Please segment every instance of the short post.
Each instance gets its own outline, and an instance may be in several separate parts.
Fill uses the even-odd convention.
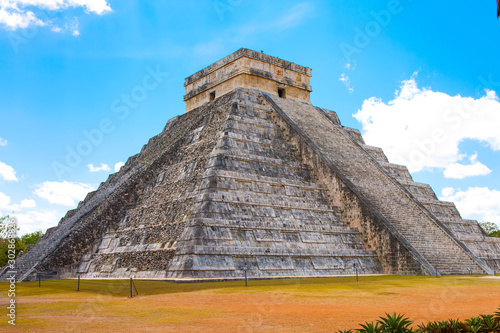
[[[244,273],[245,275],[245,286],[247,287],[248,285],[247,280],[248,282],[247,273],[247,263],[245,263]]]
[[[78,286],[77,291],[80,291],[80,275],[78,275]]]
[[[131,276],[130,281],[130,297],[133,298],[133,281]]]
[[[358,273],[358,267],[356,263],[354,262],[353,261],[353,266],[355,270],[356,276],[356,281],[359,282]]]
[[[468,275],[471,276],[471,269],[468,267],[465,268],[468,270]]]
[[[39,273],[37,274],[38,276],[39,287],[41,287],[41,274]]]

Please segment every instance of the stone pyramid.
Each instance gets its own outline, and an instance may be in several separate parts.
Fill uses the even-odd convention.
[[[246,49],[241,49],[187,78],[185,84],[186,113],[170,120],[163,131],[151,140],[116,173],[63,218],[57,227],[51,228],[32,250],[16,261],[17,280],[29,280],[37,272],[55,272],[56,276],[161,278],[175,280],[193,280],[239,278],[246,274],[256,278],[323,276],[359,273],[368,274],[417,274],[424,275],[457,274],[490,274],[500,269],[500,239],[487,237],[475,221],[463,220],[453,203],[439,201],[430,186],[414,182],[406,167],[389,163],[381,149],[366,145],[358,130],[343,127],[334,112],[312,106],[309,101],[311,69],[284,60]],[[6,275],[7,266],[0,273]]]

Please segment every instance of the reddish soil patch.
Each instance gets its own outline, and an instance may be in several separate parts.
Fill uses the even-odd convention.
[[[375,320],[386,312],[404,313],[417,324],[428,320],[465,319],[483,313],[492,315],[500,305],[500,280],[480,278],[473,279],[455,278],[443,278],[438,282],[427,283],[424,279],[421,286],[412,285],[420,282],[392,280],[387,283],[372,281],[370,287],[362,282],[339,285],[315,284],[311,285],[299,283],[282,286],[264,286],[234,287],[178,292],[136,297],[132,299],[114,296],[81,294],[75,297],[65,294],[21,297],[17,325],[24,332],[228,332],[335,332],[340,329],[357,328],[359,323]],[[1,322],[0,329],[5,326]]]

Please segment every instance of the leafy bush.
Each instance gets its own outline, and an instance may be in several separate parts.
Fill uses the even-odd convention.
[[[401,314],[396,314],[390,315],[386,313],[386,317],[381,317],[375,322],[360,324],[361,328],[355,330],[359,333],[434,333],[500,333],[500,306],[497,311],[492,315],[482,315],[468,319],[464,321],[450,319],[446,321],[436,321],[425,324],[418,325],[416,329],[411,328],[412,321]],[[345,331],[337,331],[340,333],[352,333],[354,330],[347,330]]]
[[[484,221],[486,222],[481,222],[479,223],[480,227],[484,230],[487,235],[491,237],[500,237],[500,230],[498,226],[494,223],[492,222],[488,222]]]
[[[386,313],[386,317],[380,317],[380,320],[377,322],[381,324],[382,332],[395,333],[402,333],[411,332],[411,329],[409,327],[413,322],[406,318],[402,315],[397,315],[395,312],[392,316]]]
[[[375,322],[375,324],[373,323],[369,323],[361,324],[359,325],[363,328],[361,329],[357,329],[358,332],[363,333],[381,333],[383,332],[379,322]]]
[[[36,244],[38,240],[43,234],[40,230],[32,233],[26,234],[20,237],[16,237],[14,242],[15,246],[15,250],[16,258],[21,252],[25,253],[29,250],[30,246]],[[6,221],[8,220],[8,216],[0,217],[0,268],[7,264],[8,258],[8,249],[9,241],[5,235],[6,225]]]

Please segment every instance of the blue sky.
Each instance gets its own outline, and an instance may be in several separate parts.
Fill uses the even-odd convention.
[[[131,156],[139,152],[148,139],[159,133],[169,119],[184,112],[184,78],[242,47],[264,52],[312,68],[312,104],[336,111],[344,125],[360,129],[369,144],[383,147],[392,162],[408,165],[417,181],[431,184],[439,198],[455,201],[464,217],[500,223],[500,68],[498,64],[500,24],[496,17],[495,0],[478,2],[460,1],[277,1],[215,0],[200,1],[14,0],[0,3],[0,214],[18,215],[22,233],[53,227],[65,213]]]

